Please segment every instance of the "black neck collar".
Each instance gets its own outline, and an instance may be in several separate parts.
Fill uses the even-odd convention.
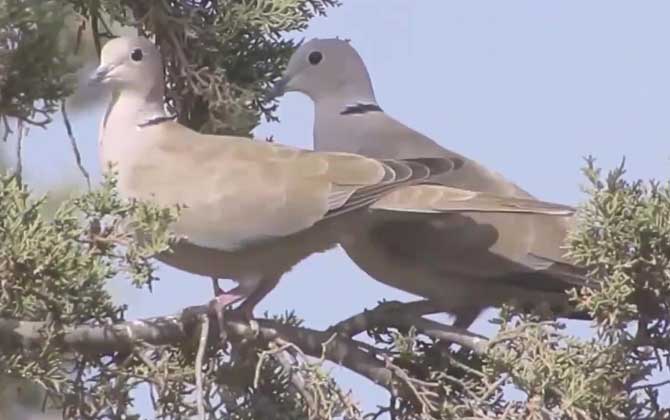
[[[355,104],[348,105],[339,113],[342,115],[347,115],[364,114],[370,112],[383,112],[381,107],[375,103],[367,103],[359,102]]]
[[[156,117],[150,118],[141,123],[137,125],[140,128],[144,128],[146,127],[160,124],[164,122],[175,120],[177,117],[176,113],[175,115],[160,116]]]

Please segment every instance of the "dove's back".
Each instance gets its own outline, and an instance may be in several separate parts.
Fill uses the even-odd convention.
[[[563,307],[566,303],[565,289],[585,283],[581,271],[564,260],[564,243],[573,218],[539,215],[464,212],[455,214],[426,217],[414,215],[370,215],[360,227],[366,234],[352,235],[352,241],[342,244],[349,256],[373,278],[403,290],[439,301],[451,312],[456,314],[458,324],[468,326],[486,306],[499,304],[506,300],[519,300],[523,302],[548,302],[551,306]],[[501,175],[466,157],[442,147],[438,143],[401,123],[379,110],[342,114],[342,102],[323,100],[316,103],[314,134],[315,150],[355,153],[379,159],[400,159],[424,157],[462,158],[463,164],[460,170],[433,176],[429,181],[452,187],[522,198],[533,198],[528,193]]]

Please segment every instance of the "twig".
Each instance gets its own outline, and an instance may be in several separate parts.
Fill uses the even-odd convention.
[[[283,352],[290,347],[295,345],[289,342],[284,344],[279,347],[272,349],[266,350],[261,352],[260,356],[255,368],[255,373],[253,383],[253,388],[258,388],[260,380],[260,376],[262,367],[266,358],[277,353]]]
[[[364,418],[366,420],[376,420],[381,416],[384,414],[389,413],[393,410],[391,406],[386,407],[380,406],[378,406],[378,411],[376,412],[372,412],[365,415]]]
[[[17,131],[18,131],[17,135],[16,156],[16,166],[14,171],[14,175],[20,184],[22,181],[22,164],[23,166],[22,158],[22,149],[24,134],[23,124],[21,120],[17,120]]]
[[[537,322],[527,322],[515,327],[502,331],[495,337],[488,341],[488,347],[491,348],[499,344],[501,344],[516,338],[526,330],[530,328],[544,328],[549,327],[557,330],[559,324],[555,321],[541,321]]]
[[[645,384],[633,386],[629,389],[632,391],[643,389],[652,388],[657,388],[665,386],[669,384],[670,384],[670,380],[666,380],[659,382],[655,383]]]
[[[198,349],[195,362],[196,394],[197,400],[198,419],[205,420],[205,410],[203,386],[202,364],[207,345],[207,341],[209,333],[209,318],[207,314],[200,315],[201,323],[201,327]]]
[[[508,374],[503,374],[500,378],[490,385],[489,385],[487,389],[480,397],[476,399],[478,405],[483,405],[490,397],[494,395],[495,392],[499,390],[500,386],[506,381],[508,380],[509,376]]]
[[[172,44],[172,47],[176,54],[181,66],[182,75],[188,75],[188,69],[190,64],[184,52],[181,47],[176,35],[172,29],[168,29],[168,36]]]
[[[350,337],[358,334],[380,323],[389,316],[396,318],[407,316],[412,317],[442,312],[438,305],[426,300],[421,300],[407,303],[403,303],[396,301],[389,301],[380,303],[377,307],[352,316],[330,327],[329,331],[337,332]]]
[[[414,327],[418,331],[435,339],[452,342],[472,350],[479,354],[484,354],[487,350],[489,342],[487,338],[459,328],[422,318],[421,315],[440,312],[440,308],[431,302],[423,300],[408,303],[390,302],[385,302],[371,310],[367,310],[351,317],[331,327],[328,331],[336,331],[348,336],[352,336],[376,326],[383,326],[408,329]]]
[[[86,28],[86,19],[82,18],[77,30],[76,39],[74,50],[74,54],[78,54],[81,45],[82,35]]]
[[[435,405],[429,401],[427,397],[418,389],[416,385],[422,385],[424,386],[429,385],[433,386],[436,384],[430,384],[410,378],[405,371],[388,360],[387,364],[392,370],[395,376],[399,378],[402,382],[411,392],[411,393],[415,398],[417,403],[420,405],[422,414],[427,414],[431,411],[435,411],[436,409]]]
[[[420,332],[436,339],[455,343],[474,351],[481,356],[487,352],[489,345],[489,340],[485,337],[465,330],[422,318],[416,317],[414,320],[408,321],[404,324],[400,323],[395,325],[406,328],[413,326]]]
[[[326,353],[331,342],[336,339],[337,335],[337,333],[333,333],[326,341],[321,344],[322,349],[322,353],[320,359],[320,363],[324,363],[323,362],[326,358]]]
[[[150,358],[145,355],[143,351],[136,351],[135,354],[140,360],[143,363],[148,367],[150,371],[156,371],[158,368],[154,362],[150,360]],[[161,378],[157,378],[157,384],[159,388],[160,389],[161,389],[165,386],[164,382]]]
[[[262,366],[266,358],[273,356],[277,361],[290,379],[292,385],[303,398],[310,412],[316,412],[318,408],[312,396],[307,392],[305,380],[296,372],[290,360],[288,360],[288,349],[292,349],[299,354],[305,356],[298,346],[290,342],[284,342],[281,338],[273,341],[279,345],[278,347],[261,352],[260,356],[255,368],[255,373],[253,383],[253,388],[258,388]]]
[[[52,121],[52,118],[47,114],[45,113],[48,111],[40,110],[35,110],[34,112],[39,114],[45,118],[42,120],[35,120],[27,116],[23,116],[19,117],[18,118],[25,122],[35,126],[38,126],[46,130],[46,126]]]
[[[41,406],[41,411],[42,413],[46,413],[47,406],[49,397],[49,391],[45,391]]]
[[[101,45],[99,36],[98,19],[98,10],[96,10],[95,13],[91,12],[91,30],[96,51],[97,56],[100,57],[101,51]]]
[[[7,142],[7,141],[9,137],[13,132],[10,127],[8,118],[6,115],[2,115],[2,120],[4,127],[3,139],[2,137],[3,142]]]
[[[306,389],[307,385],[304,378],[296,371],[292,364],[287,351],[281,351],[274,354],[275,358],[289,377],[292,385],[303,398],[307,407],[308,407],[310,413],[316,412],[317,408],[315,401]]]
[[[357,405],[355,401],[352,401],[352,392],[350,389],[345,395],[340,387],[336,387],[335,392],[343,406],[346,407],[347,412],[347,416],[342,417],[348,419],[363,419],[361,416],[361,412]]]
[[[89,174],[82,164],[81,156],[79,151],[75,137],[74,137],[72,128],[67,112],[66,106],[66,102],[64,99],[61,103],[61,112],[68,137],[69,137],[70,142],[77,166],[84,177],[89,191],[91,190],[91,183]]]
[[[102,16],[98,15],[99,24],[100,22],[105,32],[103,33],[99,33],[100,36],[103,37],[110,39],[114,38],[114,35],[109,26],[105,20]]]

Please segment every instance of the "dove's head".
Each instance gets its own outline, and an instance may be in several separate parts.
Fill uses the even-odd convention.
[[[282,95],[287,92],[295,91],[303,93],[315,101],[327,98],[340,98],[345,101],[351,102],[365,100],[374,102],[374,95],[369,75],[362,59],[356,51],[347,40],[335,39],[321,39],[315,38],[301,45],[291,57],[281,80],[277,82],[271,94],[273,97]]]
[[[93,83],[109,84],[119,89],[130,89],[149,92],[155,88],[154,84],[163,84],[163,70],[161,57],[155,45],[147,39],[142,37],[121,37],[110,40],[102,49],[101,53],[100,64],[89,80]]]

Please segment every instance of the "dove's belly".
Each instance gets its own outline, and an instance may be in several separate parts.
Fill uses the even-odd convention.
[[[264,277],[280,276],[289,271],[298,263],[312,254],[326,251],[335,246],[334,236],[329,232],[330,226],[322,223],[314,227],[289,236],[274,240],[269,240],[246,246],[235,251],[227,251],[195,245],[187,241],[181,241],[173,246],[172,252],[163,254],[157,257],[165,263],[179,269],[203,276],[236,280],[247,278],[252,274]]]

